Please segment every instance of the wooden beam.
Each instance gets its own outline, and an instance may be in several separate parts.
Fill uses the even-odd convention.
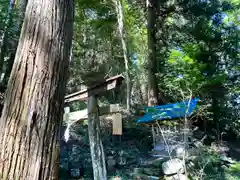
[[[100,83],[97,85],[87,89],[85,89],[81,91],[65,96],[65,103],[71,102],[79,100],[85,100],[89,97],[93,95],[98,95],[106,91],[112,90],[113,89],[117,87],[121,84],[124,79],[125,78],[121,75],[117,75],[117,76],[112,77],[105,80],[104,82]]]
[[[88,113],[87,109],[82,110],[73,112],[69,112],[68,107],[66,107],[65,110],[64,117],[63,115],[64,122],[69,123],[74,123],[78,121],[82,121],[88,119]],[[106,106],[100,107],[100,116],[109,115],[122,112],[119,104],[110,104],[110,106]]]
[[[112,120],[112,134],[115,135],[122,135],[122,118],[121,109],[119,105],[120,104],[112,104],[109,106],[100,107],[100,116],[105,116],[103,117],[109,120]],[[77,123],[81,123],[89,118],[88,110],[86,109],[78,111],[72,112],[68,111],[70,110],[69,107],[65,107],[65,112],[63,116],[63,120],[65,124],[71,125]]]

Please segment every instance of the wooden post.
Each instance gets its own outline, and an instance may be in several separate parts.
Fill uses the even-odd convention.
[[[100,131],[100,126],[99,111],[98,106],[97,97],[93,95],[88,98],[88,124],[88,129],[90,145],[91,154],[94,177],[94,180],[107,180],[107,174],[106,170],[105,157],[102,142]]]
[[[113,114],[112,117],[112,134],[115,135],[122,135],[122,114],[120,112],[120,107],[119,104],[112,106],[110,106],[110,111],[113,112],[117,112]]]
[[[115,135],[122,135],[122,118],[121,113],[115,113],[117,114],[113,114],[112,117],[112,129],[113,127],[112,134]]]
[[[64,108],[63,121],[65,122],[69,119],[70,107],[66,107]]]

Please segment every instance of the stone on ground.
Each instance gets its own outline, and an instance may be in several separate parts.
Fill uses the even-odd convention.
[[[183,161],[177,158],[174,159],[170,160],[169,160],[163,163],[162,166],[163,173],[166,175],[170,175],[179,173],[183,173],[184,171],[184,166]]]

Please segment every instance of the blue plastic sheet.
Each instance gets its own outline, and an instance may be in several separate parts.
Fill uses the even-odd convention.
[[[163,120],[170,119],[168,120],[185,117],[190,117],[196,108],[197,104],[200,99],[198,98],[196,98],[189,101],[183,101],[178,103],[172,104],[163,105],[159,106],[147,107],[143,110],[147,113],[144,116],[137,120],[137,123],[148,123],[157,120]]]

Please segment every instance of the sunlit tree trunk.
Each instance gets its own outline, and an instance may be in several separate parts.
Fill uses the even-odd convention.
[[[26,10],[25,17],[12,72],[9,81],[4,106],[0,123],[0,180],[14,180],[18,179],[25,180],[49,180],[58,179],[59,159],[59,134],[63,112],[63,100],[66,82],[72,38],[73,23],[74,5],[73,0],[45,0],[39,1],[33,0],[29,0]]]
[[[151,106],[159,104],[158,91],[158,86],[156,74],[157,72],[157,68],[156,49],[156,44],[157,44],[156,39],[156,35],[157,29],[156,29],[157,9],[157,0],[147,0],[148,20],[148,25],[147,30],[148,28],[148,47],[149,51],[148,68],[148,105]]]
[[[90,145],[91,154],[94,177],[94,180],[107,180],[107,175],[106,168],[105,157],[103,148],[101,135],[100,130],[100,125],[99,112],[97,98],[96,96],[90,96],[88,100],[88,112],[89,116],[88,121],[88,129]]]
[[[127,98],[126,100],[127,108],[128,112],[130,109],[131,91],[130,76],[129,65],[128,52],[126,43],[125,39],[124,26],[124,17],[122,4],[121,0],[114,0],[114,2],[116,10],[118,22],[118,28],[120,36],[123,52],[124,60],[125,64],[126,78],[125,77],[127,88]]]
[[[141,77],[141,75],[138,76],[140,76],[139,80],[141,93],[142,95],[142,102],[143,104],[147,104],[148,98],[148,92],[147,83],[144,77]]]

